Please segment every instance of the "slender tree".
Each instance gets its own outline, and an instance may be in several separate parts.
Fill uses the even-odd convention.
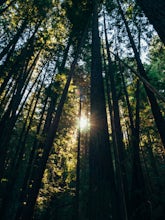
[[[81,118],[82,104],[82,100],[81,89],[78,91],[80,91],[79,108],[79,125],[78,130],[77,143],[78,141],[77,146],[77,157],[76,174],[76,185],[75,202],[75,209],[76,207],[75,214],[75,219],[79,220],[78,219],[80,218],[79,214],[80,216],[80,156],[81,140],[81,131],[80,122]]]
[[[52,123],[47,132],[47,134],[45,142],[40,144],[39,148],[44,150],[43,151],[42,156],[38,155],[37,155],[35,160],[34,165],[31,176],[31,182],[32,186],[28,189],[27,196],[26,204],[23,208],[23,210],[20,217],[22,219],[28,219],[32,217],[36,200],[37,198],[41,183],[44,172],[49,155],[51,149],[53,144],[54,138],[55,138],[62,111],[67,95],[69,87],[72,77],[74,73],[74,69],[77,62],[80,51],[86,35],[87,30],[87,26],[86,29],[77,49],[74,60],[71,66],[70,72],[64,89],[59,103],[57,109],[55,117]]]
[[[154,93],[151,91],[144,85],[146,93],[148,97],[151,107],[152,111],[158,131],[159,131],[160,137],[162,141],[163,146],[165,147],[165,133],[163,128],[165,127],[165,121],[163,117],[159,106],[155,97]],[[138,70],[141,75],[142,76],[148,80],[148,78],[145,70],[140,58],[140,56],[138,52],[134,41],[129,27],[125,17],[121,6],[119,0],[117,0],[119,8],[120,13],[124,22],[128,35],[132,48],[133,49],[135,58],[137,63],[138,69]]]

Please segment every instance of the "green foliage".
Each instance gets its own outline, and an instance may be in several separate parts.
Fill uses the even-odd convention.
[[[73,1],[69,0],[64,1],[64,2],[62,6],[66,10],[66,14],[72,26],[72,30],[74,45],[75,43],[79,38],[82,34],[86,25],[88,22],[91,15],[92,9],[92,5],[91,1],[87,0],[78,0],[80,1],[72,0]]]
[[[154,38],[152,43],[151,44],[150,49],[150,53],[149,55],[150,59],[150,63],[148,68],[149,68],[148,74],[152,81],[152,84],[161,92],[159,93],[165,94],[164,87],[165,89],[165,65],[164,61],[165,57],[165,48],[163,44],[162,44],[158,38]]]

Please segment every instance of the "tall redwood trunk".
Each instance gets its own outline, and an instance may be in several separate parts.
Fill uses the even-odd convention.
[[[101,55],[100,46],[100,42],[98,26],[98,0],[93,1],[93,7],[92,30],[92,55],[91,78],[91,89],[90,93],[91,105],[91,117],[90,121],[91,125],[90,130],[90,137],[89,160],[89,171],[90,173],[89,178],[90,182],[89,189],[89,220],[107,220],[111,219],[111,215],[113,215],[113,219],[121,219],[116,217],[117,213],[116,190],[115,186],[114,173],[110,148],[107,120],[105,104],[104,86],[103,82],[102,71]]]

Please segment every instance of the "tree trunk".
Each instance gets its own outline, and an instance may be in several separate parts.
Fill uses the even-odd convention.
[[[18,143],[15,148],[17,150],[13,153],[15,153],[15,156],[12,158],[10,158],[11,164],[8,164],[8,171],[10,175],[8,181],[6,188],[6,192],[4,194],[3,203],[1,213],[1,217],[5,219],[9,218],[11,217],[6,217],[12,212],[7,211],[9,207],[8,207],[11,201],[12,203],[12,198],[13,190],[17,181],[18,172],[20,171],[20,167],[22,163],[23,154],[25,154],[25,146],[31,126],[35,112],[40,96],[41,91],[43,88],[44,83],[46,75],[46,71],[45,73],[40,86],[40,82],[39,80],[36,89],[36,91],[33,96],[33,97],[29,106],[29,108],[20,136],[18,140]],[[35,101],[35,103],[33,106],[33,102]]]
[[[40,134],[42,125],[43,119],[45,112],[48,100],[48,95],[45,100],[41,115],[40,120],[40,121],[37,127],[36,136],[34,141],[32,147],[27,164],[27,165],[24,177],[23,179],[22,190],[19,197],[19,201],[17,209],[15,215],[16,217],[14,218],[18,219],[21,214],[23,206],[24,201],[26,201],[26,194],[29,182],[29,180],[31,175],[31,171],[34,164],[34,160],[35,158],[36,152],[38,148],[37,146],[38,144],[37,136]]]
[[[154,27],[163,43],[165,44],[165,10],[164,12],[165,6],[165,1],[163,0],[156,0],[158,1],[150,0],[136,0],[137,2],[140,6],[144,12],[145,14],[148,18],[150,22]]]
[[[19,70],[20,71],[19,76],[16,87],[15,93],[14,93],[9,105],[0,122],[0,128],[1,134],[0,132],[1,144],[0,142],[1,147],[0,164],[1,164],[0,169],[0,174],[1,178],[3,174],[2,169],[3,171],[6,156],[8,144],[9,143],[13,128],[14,128],[17,118],[17,112],[18,108],[23,96],[22,91],[23,88],[27,78],[28,78],[29,72],[29,71],[26,72],[22,74],[22,71],[25,64],[25,60]],[[33,47],[32,45],[32,50],[29,51],[31,52],[27,52],[27,60],[31,60],[30,59],[33,53]],[[7,133],[8,135],[6,136],[5,134]]]
[[[105,76],[105,84],[106,92],[108,107],[110,117],[110,121],[112,136],[112,138],[113,151],[114,155],[116,153],[114,152],[116,147],[115,137],[114,130],[115,132],[114,125],[113,109],[111,98],[110,84],[109,79],[108,71],[106,63],[106,59],[104,50],[104,46],[102,49],[103,53],[104,68]]]
[[[79,44],[74,60],[71,66],[71,70],[70,70],[66,84],[58,106],[57,109],[55,117],[48,131],[45,143],[38,147],[44,150],[42,156],[39,155],[37,156],[33,167],[31,180],[32,186],[28,190],[26,203],[21,214],[20,219],[26,220],[27,219],[28,220],[32,218],[35,204],[39,191],[42,179],[46,165],[49,155],[51,149],[53,144],[54,138],[55,138],[62,111],[67,95],[70,83],[74,72],[75,66],[77,62],[79,53],[83,43],[84,43],[84,39],[86,35],[87,30],[86,30]]]
[[[128,192],[127,179],[124,160],[125,162],[125,151],[123,141],[123,136],[120,121],[119,107],[118,100],[116,92],[115,84],[114,69],[112,65],[111,57],[110,56],[108,40],[106,28],[105,15],[104,16],[104,23],[106,47],[108,59],[108,74],[110,81],[112,97],[113,108],[112,111],[113,125],[114,131],[115,143],[114,150],[116,158],[116,168],[117,184],[119,197],[120,204],[119,202],[120,207],[120,211],[121,213],[122,219],[127,219],[128,199]]]
[[[90,94],[91,98],[91,117],[90,121],[91,125],[90,137],[89,160],[89,178],[90,182],[89,189],[89,220],[107,220],[111,219],[112,212],[115,220],[117,219],[117,215],[116,210],[117,209],[115,184],[114,173],[110,148],[107,120],[105,104],[104,87],[103,83],[102,70],[101,58],[100,43],[98,27],[98,0],[93,1],[93,8],[92,31],[92,56],[91,79],[91,90]]]
[[[78,129],[77,144],[77,157],[76,174],[76,185],[75,202],[75,219],[78,220],[79,220],[80,216],[79,217],[80,211],[80,197],[79,199],[80,195],[80,154],[81,138],[80,122],[81,118],[81,107],[82,109],[81,100],[81,90],[80,88],[80,92],[79,107],[79,125]]]
[[[140,143],[139,132],[140,125],[139,108],[139,101],[140,103],[139,94],[139,81],[137,81],[136,100],[136,115],[135,128],[133,132],[133,139],[132,143],[133,151],[133,160],[132,177],[131,196],[131,219],[137,220],[139,219],[143,219],[143,220],[147,219],[149,220],[150,218],[149,214],[149,210],[147,206],[147,202],[148,198],[146,189],[146,185],[143,174],[140,158],[139,141]]]
[[[154,117],[157,128],[160,135],[160,137],[162,141],[163,146],[165,147],[165,129],[164,131],[165,125],[165,121],[163,117],[156,99],[154,93],[150,90],[144,85],[146,93],[148,97],[151,107],[152,112]],[[119,8],[119,10],[125,25],[131,45],[132,45],[132,49],[133,49],[136,61],[137,62],[138,70],[141,76],[148,80],[146,72],[140,58],[140,56],[135,45],[135,43],[131,34],[131,32],[129,28],[128,24],[125,18],[123,11],[119,2],[119,0],[117,0]]]
[[[47,112],[43,130],[41,133],[43,117],[45,113],[46,108],[48,104],[49,95],[47,93],[46,97],[42,111],[42,112],[39,124],[37,127],[36,136],[30,154],[28,161],[27,167],[25,173],[23,182],[22,187],[22,191],[20,197],[20,199],[16,214],[16,220],[21,214],[23,206],[23,202],[26,201],[26,195],[28,191],[28,187],[30,183],[31,174],[34,166],[37,153],[38,148],[39,150],[40,144],[38,140],[37,141],[37,137],[40,133],[40,135],[45,136],[50,127],[53,117],[53,115],[55,108],[58,95],[55,93],[51,98],[49,105],[49,106],[46,112]],[[49,87],[51,90],[51,82],[52,84],[54,74],[52,74],[52,79],[50,84]],[[54,71],[56,70],[57,64],[56,66]],[[45,73],[47,72],[46,70]]]
[[[13,38],[8,44],[2,51],[0,54],[0,60],[7,54],[8,54],[11,47],[12,47],[12,53],[14,50],[17,42],[21,36],[21,35],[26,27],[27,23],[27,21],[28,20],[24,19],[21,26],[18,30],[14,37]]]
[[[0,10],[0,15],[1,15],[15,2],[17,1],[15,0],[11,0],[11,1],[5,8],[1,9]]]

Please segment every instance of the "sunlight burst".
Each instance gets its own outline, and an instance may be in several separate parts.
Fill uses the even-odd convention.
[[[88,118],[84,117],[86,116],[81,116],[79,123],[80,129],[83,130],[87,130],[89,125]]]

